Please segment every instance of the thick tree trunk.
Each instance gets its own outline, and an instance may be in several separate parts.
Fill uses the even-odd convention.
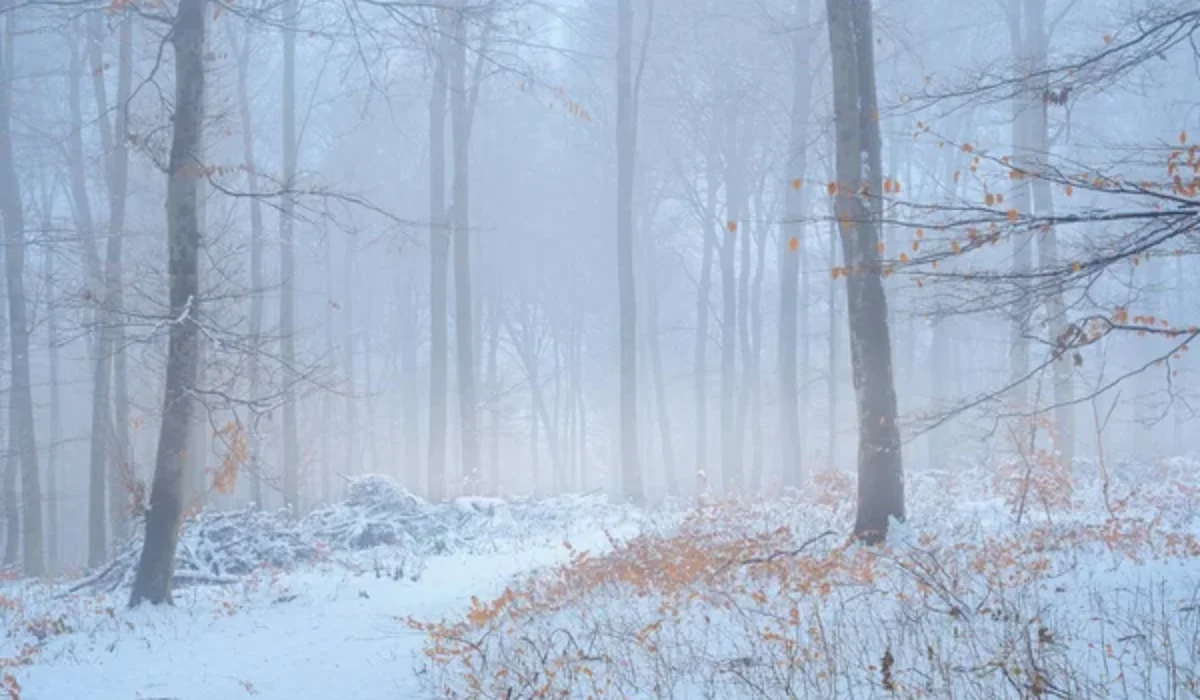
[[[1010,396],[1016,411],[1028,411],[1029,395],[1028,388],[1022,380],[1030,373],[1029,325],[1033,307],[1032,301],[1023,295],[1014,305],[1010,316],[1009,382],[1018,382]],[[1030,112],[1037,106],[1030,104],[1025,94],[1028,90],[1021,90],[1012,101],[1012,126],[1013,164],[1020,171],[1028,173],[1035,168],[1029,142]],[[1029,69],[1028,51],[1025,42],[1021,21],[1023,0],[1009,0],[1008,26],[1016,76],[1019,80]],[[1018,278],[1027,277],[1032,269],[1032,240],[1027,236],[1014,236],[1012,240],[1014,249],[1013,262],[1013,275]],[[1009,198],[1012,207],[1019,216],[1026,216],[1031,212],[1030,201],[1031,197],[1029,177],[1013,180],[1013,189]]]
[[[448,70],[447,63],[450,44],[446,34],[449,28],[440,11],[438,17],[439,36],[435,41],[433,82],[430,103],[430,251],[431,255],[430,300],[431,333],[430,338],[430,413],[428,452],[428,497],[435,502],[444,499],[446,494],[446,448],[448,388],[447,286],[450,234],[446,219],[445,194],[445,125],[448,90]]]
[[[752,478],[751,487],[755,493],[760,493],[764,482],[764,472],[765,458],[764,454],[762,410],[763,406],[762,388],[760,383],[763,327],[762,302],[762,292],[768,231],[765,225],[756,228],[755,242],[756,246],[755,266],[750,288],[750,351],[747,355],[747,382],[750,405],[751,457]],[[762,205],[760,189],[759,205],[759,220],[767,220],[768,213]]]
[[[131,595],[131,607],[147,601],[153,604],[171,603],[172,574],[183,503],[183,470],[189,445],[189,426],[194,403],[190,395],[197,380],[199,323],[194,307],[199,291],[199,255],[200,237],[197,213],[197,170],[204,111],[205,73],[203,55],[205,27],[205,0],[180,0],[171,35],[175,56],[175,108],[173,118],[173,136],[167,186],[167,226],[169,249],[170,326],[162,421],[144,543]]]
[[[288,369],[296,367],[295,338],[295,267],[294,218],[295,199],[294,192],[297,163],[297,145],[295,131],[295,93],[297,0],[283,0],[283,94],[282,98],[283,180],[285,191],[282,199],[280,215],[280,252],[281,264],[280,287],[280,329],[281,359]],[[286,507],[294,514],[298,514],[300,509],[298,422],[296,401],[292,376],[284,377],[284,385],[282,394],[283,492]]]
[[[837,215],[848,275],[846,280],[852,364],[859,420],[858,501],[855,534],[866,543],[877,543],[886,537],[889,518],[904,519],[904,488],[886,302],[877,247],[880,240],[882,177],[876,95],[871,0],[826,0],[831,47],[837,142]],[[868,205],[860,195],[865,189],[873,195]]]
[[[29,350],[29,326],[23,278],[26,248],[22,197],[13,155],[14,143],[11,132],[12,86],[15,52],[15,11],[10,9],[7,19],[2,58],[0,62],[0,209],[3,215],[6,247],[5,252],[6,289],[8,296],[10,330],[12,407],[16,414],[17,433],[10,437],[20,457],[21,470],[23,573],[27,576],[41,576],[44,571],[44,549],[41,493],[34,422]]]
[[[792,37],[792,99],[788,156],[786,172],[793,185],[787,188],[785,203],[785,217],[779,242],[778,252],[780,263],[780,315],[778,333],[778,347],[780,410],[780,472],[785,486],[799,487],[802,475],[801,449],[805,427],[800,418],[800,387],[797,374],[797,345],[803,342],[807,353],[807,337],[802,341],[798,338],[797,320],[800,313],[805,314],[804,329],[807,333],[807,298],[802,300],[801,309],[797,309],[800,266],[805,254],[804,232],[805,198],[802,188],[807,169],[807,143],[812,84],[810,56],[816,33],[809,25],[810,0],[796,0],[793,17],[795,28]]]
[[[838,331],[839,309],[837,302],[839,287],[837,280],[831,280],[829,288],[828,309],[828,332],[829,336],[828,357],[827,413],[829,422],[827,438],[827,470],[832,471],[839,469],[838,441],[838,412],[839,404],[838,389],[839,385],[841,352],[839,345],[840,335]],[[831,266],[837,266],[839,249],[837,228],[834,222],[835,216],[831,216],[829,228],[829,257]],[[837,202],[831,199],[830,208],[832,215]]]
[[[498,494],[500,490],[500,465],[499,448],[501,415],[495,403],[498,399],[500,391],[498,367],[498,352],[501,308],[498,299],[500,290],[492,290],[496,295],[491,305],[488,332],[488,348],[486,385],[488,394],[489,412],[489,447],[488,480],[492,494]]]
[[[617,143],[618,176],[617,189],[617,263],[620,327],[620,458],[623,495],[630,500],[641,503],[645,498],[641,469],[638,458],[637,381],[637,333],[633,233],[633,192],[636,151],[636,97],[632,71],[633,15],[632,0],[617,0],[618,24],[617,77],[618,106]]]

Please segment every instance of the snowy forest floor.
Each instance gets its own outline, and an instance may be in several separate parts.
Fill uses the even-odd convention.
[[[315,557],[237,575],[217,571],[224,584],[183,587],[173,608],[127,610],[123,580],[66,594],[77,582],[9,582],[0,592],[7,637],[0,642],[1,698],[41,699],[362,698],[482,697],[781,698],[905,697],[1006,698],[1064,697],[1179,698],[1200,696],[1200,461],[1175,458],[1148,464],[1105,465],[1079,461],[1072,470],[1048,461],[908,476],[909,518],[881,548],[866,549],[846,539],[853,520],[854,478],[844,474],[816,474],[806,492],[765,502],[716,501],[644,511],[605,504],[593,495],[519,504],[470,498],[444,506],[421,505],[423,523],[447,523],[434,536],[408,525],[415,538],[385,533],[391,544],[371,544],[381,531],[370,519],[414,521],[370,499],[357,510],[328,510],[300,523],[302,529],[335,534],[336,544]],[[209,529],[193,525],[184,536],[192,558],[210,568],[212,556],[197,554]],[[304,540],[289,529],[286,540],[299,548]]]

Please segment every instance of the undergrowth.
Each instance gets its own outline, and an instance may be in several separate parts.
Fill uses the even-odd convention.
[[[894,527],[886,546],[867,548],[847,539],[854,482],[842,474],[814,477],[811,491],[766,504],[731,501],[708,503],[623,542],[610,537],[610,549],[602,554],[568,548],[570,560],[557,568],[528,575],[491,600],[475,600],[462,618],[406,621],[428,636],[423,669],[433,691],[447,698],[878,698],[1180,698],[1200,695],[1200,544],[1196,536],[1194,464],[1160,462],[1152,471],[1113,475],[1106,466],[1080,462],[1072,469],[1055,468],[1045,451],[1025,461],[957,474],[911,475],[911,522]]]

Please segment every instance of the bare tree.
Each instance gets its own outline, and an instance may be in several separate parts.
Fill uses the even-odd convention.
[[[203,51],[205,40],[205,0],[181,0],[173,22],[171,37],[175,59],[175,94],[171,148],[167,188],[167,209],[169,293],[169,343],[165,379],[163,411],[144,542],[131,594],[130,605],[171,603],[173,567],[183,505],[184,467],[189,446],[189,429],[198,370],[199,322],[195,306],[199,292],[199,256],[198,187],[199,157],[204,114],[205,72]]]
[[[876,94],[871,0],[826,0],[832,61],[836,136],[836,210],[845,263],[852,364],[859,418],[858,505],[854,534],[868,544],[879,542],[886,536],[889,518],[904,519],[904,487],[886,301],[882,280],[882,268],[877,249],[880,239],[883,185]]]
[[[280,215],[281,294],[280,311],[281,356],[284,364],[290,369],[295,367],[295,254],[294,226],[295,222],[295,186],[298,144],[295,133],[295,51],[297,12],[296,0],[284,0],[283,5],[283,122],[282,126],[283,148],[283,179],[284,189]],[[298,422],[296,400],[292,381],[287,381],[285,385],[283,398],[283,493],[286,505],[295,512],[299,511],[300,483]]]

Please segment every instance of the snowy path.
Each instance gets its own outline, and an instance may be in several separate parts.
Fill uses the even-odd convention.
[[[485,597],[499,593],[513,575],[565,557],[564,548],[541,547],[513,555],[457,555],[430,559],[424,575],[415,583],[377,578],[372,570],[359,575],[336,567],[287,574],[254,592],[242,588],[185,590],[178,596],[175,610],[115,610],[115,617],[96,613],[92,603],[91,630],[85,622],[72,633],[52,640],[34,665],[17,670],[23,700],[58,700],[62,699],[125,700],[169,698],[173,700],[338,698],[403,700],[422,697],[414,666],[424,638],[404,625],[404,617],[434,618],[463,611],[473,595]],[[275,602],[284,594],[297,596],[293,601]],[[237,606],[231,614],[225,605]]]

